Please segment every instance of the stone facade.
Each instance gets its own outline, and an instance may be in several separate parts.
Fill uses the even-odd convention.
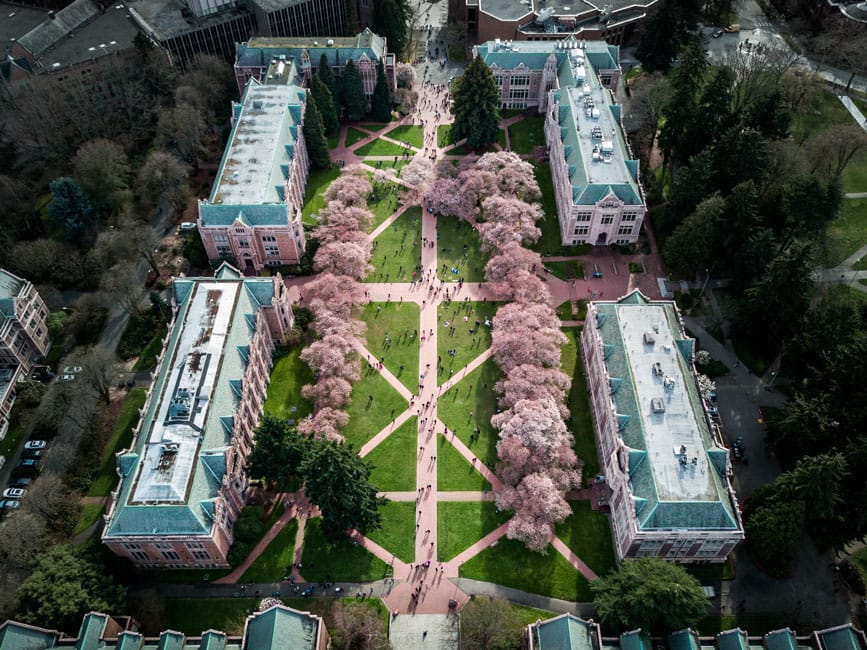
[[[19,365],[25,374],[30,370],[33,360],[45,355],[49,347],[48,329],[46,323],[48,308],[32,283],[4,270],[0,270],[0,316],[3,320],[0,324],[0,367],[14,368]]]

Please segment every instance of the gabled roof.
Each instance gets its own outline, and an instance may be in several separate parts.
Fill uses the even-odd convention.
[[[534,648],[541,650],[600,650],[601,642],[598,626],[592,622],[580,618],[570,613],[567,613],[539,623],[533,626],[534,642]]]
[[[292,650],[316,650],[317,632],[321,619],[317,616],[280,605],[276,605],[265,611],[255,614],[248,618],[245,628],[243,646],[244,650],[270,650],[280,648],[292,648]]]
[[[99,7],[94,0],[75,0],[71,4],[60,10],[50,19],[46,20],[19,39],[20,44],[36,57],[40,56],[58,42],[67,37],[70,33],[95,17],[99,14]]]
[[[387,55],[385,39],[374,33],[368,28],[351,37],[316,36],[290,37],[253,37],[248,42],[237,45],[236,66],[267,66],[272,57],[279,56],[295,59],[297,64],[305,53],[309,58],[312,66],[318,67],[321,55],[325,54],[332,66],[342,66],[350,59],[357,61],[363,57],[376,61]],[[333,45],[327,46],[329,40],[333,41]]]
[[[41,628],[8,620],[0,624],[0,650],[21,650],[25,648],[29,650],[45,650],[55,647],[56,642],[63,636],[60,632]]]
[[[818,640],[822,650],[863,650],[867,649],[867,639],[863,631],[858,630],[851,624],[852,623],[816,632],[815,635]]]

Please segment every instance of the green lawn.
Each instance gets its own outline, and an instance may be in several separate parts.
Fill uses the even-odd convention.
[[[242,576],[240,582],[277,582],[283,580],[287,574],[286,567],[294,563],[294,546],[298,524],[297,520],[291,519],[286,525],[275,537],[262,553]]]
[[[831,267],[836,266],[867,243],[867,199],[849,199],[844,201],[839,217],[829,225],[826,235],[824,262],[826,266]]]
[[[562,242],[550,167],[542,164],[534,164],[534,174],[542,194],[540,202],[545,217],[537,224],[543,235],[529,248],[543,255],[554,255],[559,253]]]
[[[856,306],[862,307],[867,306],[867,294],[848,285],[842,285],[838,284],[828,288],[827,297],[835,297],[842,300],[855,303]]]
[[[363,307],[362,320],[367,324],[366,347],[377,360],[384,358],[384,364],[406,387],[415,392],[418,382],[418,329],[420,322],[420,307],[415,303],[388,302],[390,303],[369,303]]]
[[[400,206],[400,200],[399,195],[402,187],[397,184],[389,181],[383,182],[374,182],[373,173],[370,178],[373,189],[367,200],[368,208],[374,215],[374,220],[372,226],[373,230],[396,211]]]
[[[381,491],[411,491],[416,489],[416,448],[418,436],[417,417],[413,416],[406,421],[368,454],[365,458],[374,467],[370,477],[370,483]]]
[[[140,352],[132,368],[134,372],[149,370],[155,366],[157,357],[161,351],[163,342],[166,332],[166,325],[161,323],[157,330]]]
[[[734,573],[729,562],[727,561],[722,563],[702,564],[684,564],[682,565],[690,574],[703,583],[725,580],[730,580],[734,578]]]
[[[116,468],[116,453],[130,446],[133,438],[133,431],[139,420],[139,409],[145,404],[146,392],[144,388],[133,388],[127,394],[121,407],[110,438],[102,455],[98,472],[91,483],[88,493],[89,496],[107,496],[116,484],[118,479]]]
[[[387,126],[389,126],[389,123],[363,123],[358,125],[362,128],[375,133],[381,130]]]
[[[380,160],[366,159],[363,161],[368,165],[375,168],[393,168],[399,173],[400,169],[406,165],[409,164],[410,160],[400,158],[395,161],[392,159],[386,160],[378,159]]]
[[[568,342],[561,349],[561,369],[572,378],[572,384],[567,399],[567,406],[570,412],[570,418],[566,423],[573,435],[574,441],[573,448],[578,458],[583,461],[583,475],[585,484],[592,480],[600,471],[593,430],[587,386],[579,354],[580,349],[577,340],[580,333],[579,328],[564,328],[563,332],[568,337]]]
[[[424,130],[422,126],[418,125],[400,125],[388,131],[384,134],[388,137],[401,142],[406,142],[413,147],[420,148],[424,147]]]
[[[24,432],[24,428],[20,421],[21,409],[15,409],[13,406],[13,411],[11,421],[5,437],[0,442],[0,456],[11,458],[17,450]]]
[[[592,594],[588,582],[560,553],[549,547],[546,556],[528,551],[523,543],[503,538],[493,546],[487,549],[464,564],[459,568],[461,577],[496,583],[501,585],[547,596],[571,601],[588,602],[592,600]]]
[[[402,156],[407,149],[403,146],[386,140],[376,139],[355,149],[354,153],[359,156]]]
[[[320,518],[315,518],[307,521],[302,554],[302,574],[308,582],[328,581],[351,582],[366,582],[381,579],[391,575],[392,571],[390,566],[358,545],[354,545],[347,537],[335,544],[327,544],[320,528]]]
[[[437,337],[438,347],[437,351],[443,371],[438,373],[439,383],[443,383],[451,376],[450,371],[458,372],[490,346],[493,317],[501,303],[475,301],[466,303],[459,300],[449,303],[440,303],[437,316],[438,328]],[[456,350],[454,357],[447,354],[450,349]],[[454,332],[450,331],[454,327]]]
[[[390,423],[392,419],[407,408],[408,404],[380,374],[362,360],[362,377],[352,385],[352,400],[346,410],[350,418],[343,431],[346,441],[355,445],[356,450]]]
[[[519,154],[532,154],[534,146],[545,146],[544,128],[545,118],[540,116],[538,117],[528,117],[508,127],[511,150]]]
[[[487,535],[509,519],[509,513],[497,513],[495,503],[488,501],[476,502],[438,502],[438,551],[437,560],[442,561],[448,561],[455,557],[475,542]]]
[[[552,275],[562,280],[585,279],[584,268],[582,262],[574,260],[564,262],[547,262],[544,267],[549,270]]]
[[[259,604],[259,599],[253,598],[205,598],[201,599],[168,599],[164,601],[163,628],[178,631],[190,636],[199,637],[204,630],[213,629],[223,631],[230,635],[239,635],[243,633],[246,617],[255,612]]]
[[[499,144],[502,149],[507,150],[506,134],[504,129],[500,128],[498,130],[496,142]]]
[[[557,536],[589,566],[599,576],[604,576],[617,566],[612,545],[611,531],[607,517],[603,514],[593,510],[588,501],[570,502],[573,513],[568,519],[557,526],[556,531]]]
[[[382,528],[369,532],[368,537],[384,548],[391,552],[399,559],[407,563],[415,561],[416,503],[412,502],[390,502],[379,509],[382,519]]]
[[[566,301],[557,307],[557,312],[558,318],[562,321],[572,320],[576,319],[572,311],[572,301]]]
[[[477,232],[472,226],[453,217],[439,216],[437,235],[439,268],[437,270],[439,279],[449,282],[457,282],[461,277],[466,282],[479,282],[484,280],[484,271],[489,255],[481,251],[481,243]]]
[[[491,491],[491,485],[475,468],[472,464],[468,461],[442,436],[438,436],[437,451],[437,486],[439,490],[448,491],[473,491],[480,492],[484,490]]]
[[[862,579],[867,584],[867,547],[862,547],[850,556],[852,562],[861,574]]]
[[[306,384],[312,384],[314,380],[312,371],[306,363],[300,359],[301,346],[290,349],[276,360],[272,369],[264,407],[264,413],[271,416],[284,419],[289,418],[299,421],[312,412],[312,404],[301,397],[301,387]]]
[[[867,270],[867,254],[855,262],[852,266],[852,270]]]
[[[501,378],[501,372],[493,360],[488,359],[451,389],[443,394],[438,401],[438,418],[471,449],[482,462],[489,466],[495,465],[497,459],[496,448],[498,436],[490,422],[496,408],[496,400],[493,390],[494,383]],[[470,438],[477,426],[479,430],[478,439],[471,443]],[[467,390],[470,384],[474,385],[472,391]]]
[[[420,206],[411,206],[375,238],[371,262],[375,270],[366,277],[367,282],[411,282],[421,263],[421,220],[422,210]]]
[[[831,90],[823,88],[810,97],[810,101],[804,103],[799,113],[795,114],[792,121],[790,130],[796,141],[800,142],[805,138],[809,138],[836,124],[846,124],[854,121],[850,114],[839,99]]]
[[[326,136],[327,146],[329,150],[335,149],[339,144],[340,133],[338,132],[331,135]]]
[[[302,211],[302,219],[304,223],[315,224],[316,220],[311,217],[325,206],[325,201],[324,194],[331,182],[337,178],[340,174],[340,167],[334,166],[326,170],[311,170],[309,174],[305,195],[304,204]]]
[[[347,130],[345,140],[345,145],[349,147],[364,139],[370,135],[370,134],[366,132],[350,126]]]
[[[97,522],[104,509],[104,504],[90,504],[90,503],[83,506],[79,519],[71,535],[74,536],[85,531],[89,526]]]
[[[446,147],[452,144],[451,137],[451,132],[452,124],[442,124],[437,126],[437,136],[438,146],[442,148]]]

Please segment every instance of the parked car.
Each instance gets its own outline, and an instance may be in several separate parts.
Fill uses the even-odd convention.
[[[65,374],[58,377],[59,381],[66,382],[75,380],[75,375],[69,374]]]
[[[9,500],[0,500],[0,510],[9,510],[19,508],[21,507],[21,500],[7,499]]]
[[[724,28],[724,32],[729,33],[736,33],[740,32],[741,28],[741,25],[737,23],[728,26]]]
[[[25,449],[22,453],[22,458],[26,459],[30,459],[37,460],[41,459],[43,455],[45,450],[39,449]]]
[[[82,367],[78,366],[67,366],[63,368],[63,374],[76,374],[82,372]]]
[[[30,459],[22,458],[17,462],[16,467],[19,468],[32,468],[38,471],[39,467],[39,462],[34,459]]]
[[[33,480],[32,478],[21,477],[10,481],[9,486],[13,488],[27,488],[32,484]]]
[[[32,450],[43,449],[47,447],[47,441],[43,440],[30,440],[25,443],[24,448],[26,450]]]
[[[716,39],[721,37],[724,33],[724,30],[720,29],[716,29],[712,34],[712,38]]]
[[[26,489],[22,488],[6,488],[2,493],[2,497],[9,499],[19,499],[24,497],[27,491]]]

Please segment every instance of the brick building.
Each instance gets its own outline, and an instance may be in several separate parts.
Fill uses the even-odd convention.
[[[114,553],[144,567],[227,567],[226,555],[233,540],[232,526],[244,504],[247,481],[244,470],[263,408],[274,346],[293,325],[291,306],[282,278],[242,279],[238,270],[223,264],[214,278],[175,278],[173,284],[174,315],[131,448],[116,455],[120,481],[108,511],[102,540]]]
[[[582,354],[588,385],[597,449],[604,481],[611,492],[608,500],[616,558],[654,556],[680,562],[722,562],[745,536],[731,479],[731,462],[719,429],[708,415],[706,400],[698,387],[693,359],[694,339],[688,337],[674,302],[649,300],[637,290],[618,300],[590,302],[581,340]]]
[[[233,104],[233,128],[210,197],[199,201],[198,229],[210,260],[231,260],[250,275],[264,268],[297,264],[303,254],[305,242],[301,216],[309,165],[302,129],[306,92],[300,85],[301,79],[294,61],[272,60],[264,80],[251,82],[244,91],[241,102]]]

